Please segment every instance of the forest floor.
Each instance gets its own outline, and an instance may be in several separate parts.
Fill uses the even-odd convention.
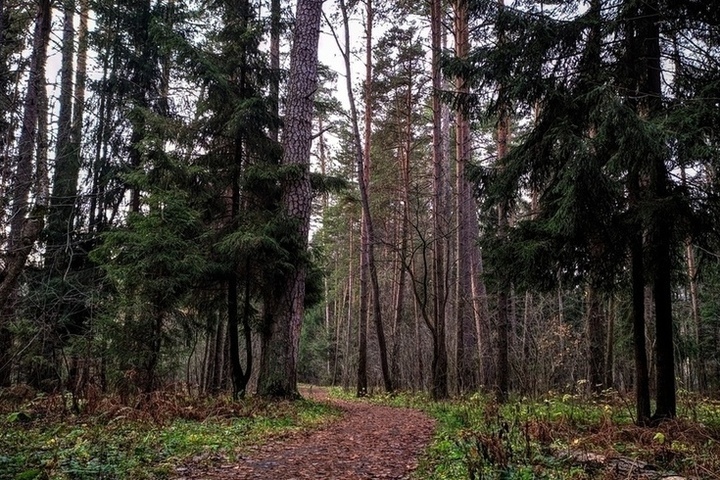
[[[501,406],[488,394],[480,393],[435,403],[426,394],[403,392],[392,395],[380,393],[359,400],[340,388],[305,387],[301,392],[306,400],[271,402],[252,396],[236,402],[230,396],[198,397],[170,388],[145,397],[124,400],[114,395],[88,395],[79,400],[65,394],[45,395],[23,386],[0,390],[0,480],[154,480],[161,479],[190,480],[393,479],[456,480],[474,478],[592,480],[665,479],[720,480],[720,401],[684,391],[678,396],[678,418],[652,427],[635,426],[632,405],[621,393],[608,391],[600,395],[549,392],[535,399],[516,398]]]
[[[436,422],[426,414],[414,409],[384,406],[365,402],[330,398],[326,389],[318,387],[304,388],[301,393],[305,398],[328,403],[342,412],[340,417],[319,429],[294,433],[250,448],[233,462],[210,468],[191,462],[178,469],[178,480],[219,479],[227,480],[244,479],[268,479],[276,480],[309,479],[323,480],[330,479],[402,479],[409,478],[418,465],[418,459],[431,440]]]

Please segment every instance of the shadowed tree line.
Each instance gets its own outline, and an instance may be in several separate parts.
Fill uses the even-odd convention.
[[[103,391],[136,400],[172,384],[193,394],[257,392],[266,397],[297,398],[297,381],[343,385],[364,395],[375,390],[428,390],[437,399],[491,389],[501,401],[513,393],[616,389],[634,393],[638,424],[675,416],[678,387],[714,394],[720,386],[720,324],[717,318],[717,175],[720,78],[719,15],[703,2],[632,0],[544,3],[473,0],[402,2],[218,0],[201,5],[183,1],[125,0],[111,4],[81,0],[21,3],[3,0],[0,4],[0,202],[3,227],[0,284],[0,386],[27,383],[40,391],[70,391],[78,398]],[[318,65],[318,30],[326,32],[321,54],[337,48],[339,65]],[[60,59],[58,72],[45,71],[51,52]]]

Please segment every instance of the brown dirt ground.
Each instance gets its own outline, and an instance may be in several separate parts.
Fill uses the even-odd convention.
[[[407,479],[418,466],[418,458],[430,440],[435,425],[433,420],[417,410],[388,407],[361,402],[329,399],[322,389],[314,388],[302,392],[305,397],[328,402],[342,410],[343,414],[339,419],[316,430],[291,435],[256,447],[243,454],[236,462],[209,469],[188,468],[183,470],[178,480],[237,480],[241,479],[278,480],[312,479],[316,480]]]

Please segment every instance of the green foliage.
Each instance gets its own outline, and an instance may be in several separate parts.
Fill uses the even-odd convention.
[[[325,405],[308,401],[277,404],[259,402],[256,398],[238,403],[227,403],[220,399],[204,405],[198,402],[177,403],[162,406],[168,410],[163,419],[154,421],[147,418],[148,413],[128,408],[107,410],[94,416],[68,417],[62,418],[38,416],[37,420],[21,425],[7,420],[0,420],[0,480],[9,480],[42,478],[55,480],[74,479],[138,479],[172,478],[176,473],[176,468],[188,463],[211,465],[234,460],[249,446],[261,443],[272,437],[292,431],[313,428],[338,414],[334,409]]]
[[[720,449],[720,433],[717,402],[684,392],[680,394],[679,410],[695,412],[695,422],[669,422],[654,429],[637,428],[632,419],[633,408],[626,399],[609,389],[596,397],[582,394],[549,392],[538,399],[516,398],[500,406],[489,395],[477,394],[452,401],[434,402],[425,394],[404,393],[370,396],[362,400],[402,407],[420,408],[437,419],[434,439],[423,457],[415,478],[426,480],[495,479],[512,480],[529,479],[582,480],[606,477],[602,468],[584,467],[572,461],[564,452],[572,451],[624,455],[656,465],[662,471],[685,472],[689,477],[701,470],[704,475],[720,471],[720,463],[713,458]],[[337,388],[331,390],[331,395],[357,400],[351,393]],[[575,387],[582,391],[582,384]]]
[[[326,385],[330,383],[332,374],[330,371],[332,346],[331,342],[333,337],[326,327],[324,320],[325,305],[320,304],[306,311],[303,321],[300,343],[300,350],[298,362],[298,378],[300,382],[321,385]]]

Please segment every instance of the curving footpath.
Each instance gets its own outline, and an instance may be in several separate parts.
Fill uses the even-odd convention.
[[[256,447],[233,464],[183,477],[182,480],[233,480],[238,479],[283,480],[308,479],[320,480],[401,479],[409,478],[418,465],[418,458],[430,441],[435,423],[433,419],[416,410],[375,405],[364,402],[328,399],[322,389],[315,388],[303,393],[308,397],[328,402],[342,409],[343,415],[337,420],[317,430],[301,433]]]

